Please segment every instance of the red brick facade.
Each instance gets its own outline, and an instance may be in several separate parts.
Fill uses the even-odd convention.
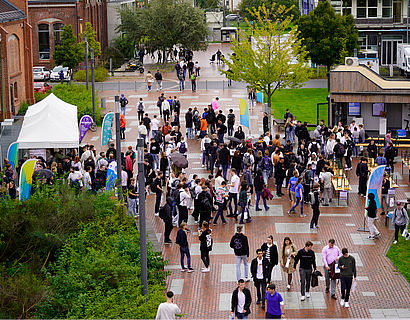
[[[33,80],[32,68],[33,66],[32,61],[31,27],[27,22],[26,18],[10,19],[13,21],[6,21],[0,24],[0,33],[1,37],[0,50],[0,107],[0,121],[6,118],[12,118],[12,116],[17,114],[21,103],[25,101],[30,104],[34,103]],[[17,7],[27,16],[27,2],[23,0],[8,0],[8,2],[13,4]]]
[[[75,33],[81,42],[80,35],[81,31],[84,30],[87,22],[91,22],[96,34],[97,41],[101,43],[102,49],[107,45],[106,19],[106,0],[33,0],[28,0],[29,21],[33,29],[32,39],[33,47],[33,56],[34,66],[44,66],[50,68],[54,66],[52,58],[56,41],[58,41],[58,35],[63,25],[72,25]]]

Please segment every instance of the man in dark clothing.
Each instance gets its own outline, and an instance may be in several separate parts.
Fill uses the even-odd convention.
[[[194,139],[193,126],[193,117],[192,108],[189,108],[185,115],[185,119],[187,134],[187,139]]]
[[[387,142],[387,146],[385,152],[385,157],[387,161],[387,167],[390,167],[392,174],[394,171],[394,159],[396,155],[397,157],[397,149],[393,147],[392,143],[391,142]]]
[[[233,134],[234,127],[235,121],[235,114],[233,113],[233,109],[229,109],[228,120],[227,118],[228,132],[228,136],[232,136]]]
[[[167,244],[171,244],[172,242],[169,237],[171,232],[173,228],[172,219],[172,205],[173,201],[171,197],[167,197],[166,202],[166,204],[162,207],[161,208],[159,212],[159,217],[163,220],[165,225],[164,238],[164,243]]]
[[[293,116],[290,112],[289,109],[286,109],[286,113],[284,115],[284,121],[286,122],[289,117],[292,121],[293,120]]]
[[[180,142],[181,140],[182,135],[181,132],[180,132],[178,127],[174,127],[176,128],[172,131],[171,131],[170,135],[171,137],[175,137],[175,142],[176,144]]]
[[[211,218],[212,204],[212,197],[208,190],[208,187],[205,185],[202,186],[202,191],[198,194],[199,212],[200,216],[199,225],[200,227],[204,221],[209,222]]]
[[[275,168],[275,174],[274,172],[275,177],[277,190],[276,193],[279,197],[283,196],[281,189],[284,179],[286,176],[286,169],[284,163],[284,158],[282,158],[276,163]]]
[[[249,269],[248,267],[249,249],[248,238],[242,233],[243,227],[242,225],[237,226],[237,230],[236,234],[232,237],[230,242],[230,246],[234,251],[235,254],[236,272],[238,282],[241,278],[241,270],[240,268],[242,260],[244,264],[246,282],[249,281],[248,274]]]
[[[247,319],[249,314],[251,313],[250,308],[251,303],[252,299],[251,298],[251,294],[249,289],[245,287],[245,281],[241,278],[238,282],[238,287],[233,291],[231,301],[231,317],[233,320],[236,316],[237,319]],[[241,299],[238,299],[240,295]]]
[[[345,149],[344,145],[340,142],[340,139],[336,139],[336,144],[333,149],[333,150],[336,160],[337,165],[339,169],[342,169],[343,167],[343,158],[345,153]]]
[[[100,189],[105,187],[106,183],[106,179],[107,173],[105,165],[101,165],[99,169],[96,174],[96,178],[94,181],[94,190],[97,191]]]
[[[224,143],[224,135],[227,131],[227,127],[222,123],[221,118],[220,120],[219,118],[217,128],[218,126],[217,133],[219,143]]]
[[[304,203],[308,203],[309,201],[308,197],[310,192],[310,190],[312,183],[313,179],[312,164],[308,164],[307,168],[304,172],[303,179],[303,188],[304,200],[303,198]]]
[[[264,134],[269,131],[269,118],[267,113],[265,111],[263,119],[263,130]]]
[[[297,124],[295,130],[295,135],[298,139],[298,145],[300,145],[302,141],[301,136],[300,138],[301,129],[302,131],[302,126],[301,121],[297,121]]]
[[[359,178],[359,187],[358,194],[363,196],[364,197],[366,196],[366,192],[367,180],[369,172],[367,164],[367,159],[363,157],[362,157],[356,168],[356,174]]]
[[[307,144],[310,140],[310,136],[307,127],[307,122],[304,122],[304,123],[301,127],[299,135],[300,139],[300,143],[303,140],[305,140]]]
[[[307,298],[310,298],[310,283],[312,272],[312,266],[316,272],[316,267],[315,254],[313,250],[312,251],[313,244],[311,241],[307,241],[304,248],[300,249],[294,259],[294,270],[300,260],[300,266],[299,270],[301,285],[301,301],[305,301],[305,292]]]
[[[161,201],[162,194],[164,191],[162,187],[162,180],[163,172],[159,171],[151,186],[151,191],[156,194],[155,209],[155,215],[158,216],[159,216],[159,212]]]
[[[226,177],[228,168],[229,160],[230,153],[226,145],[227,144],[221,144],[218,153],[218,164],[222,166],[224,180],[225,179],[226,181]]]
[[[158,69],[154,76],[156,81],[157,91],[162,90],[162,75],[160,71]]]
[[[263,257],[263,252],[261,248],[256,250],[257,257],[252,260],[251,265],[251,269],[250,267],[252,277],[257,291],[257,300],[256,304],[260,304],[262,301],[262,309],[266,308],[265,307],[265,300],[264,298],[266,290],[266,286],[269,272],[269,263],[267,259]]]
[[[166,101],[165,100],[165,98],[164,93],[160,93],[162,94],[158,97],[157,106],[158,107],[160,112],[160,116],[162,117],[162,102]]]
[[[150,126],[151,122],[151,121],[148,115],[148,113],[145,113],[145,115],[142,121],[147,130],[147,136],[148,138],[150,134],[151,124]]]
[[[320,226],[318,226],[318,221],[320,213],[319,207],[320,203],[319,188],[319,184],[317,183],[315,183],[313,187],[314,189],[313,193],[314,201],[313,199],[309,199],[311,200],[311,204],[312,210],[313,211],[312,218],[310,224],[310,228],[312,229],[316,229]]]
[[[217,117],[216,116],[217,121],[221,120],[221,121],[224,125],[226,121],[226,116],[224,115],[222,110],[219,110]]]

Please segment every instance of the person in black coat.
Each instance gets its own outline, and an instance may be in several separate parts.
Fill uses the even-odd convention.
[[[243,319],[244,317],[248,317],[251,312],[250,310],[250,306],[252,301],[251,294],[249,289],[245,287],[245,282],[243,279],[239,279],[241,280],[238,280],[238,287],[233,291],[231,301],[231,314],[232,318],[234,316],[238,319]],[[240,294],[245,296],[245,302],[243,305],[239,304],[238,294],[239,295]]]
[[[391,142],[387,142],[387,146],[385,152],[385,157],[387,161],[387,166],[391,168],[391,171],[393,174],[394,170],[394,157],[396,156],[396,152]]]
[[[263,130],[264,134],[269,131],[269,120],[268,115],[265,111],[263,119]]]
[[[368,146],[367,147],[368,157],[371,158],[376,159],[378,151],[377,153],[377,147],[374,140],[371,140]]]
[[[269,261],[263,257],[263,249],[256,249],[257,257],[252,260],[251,265],[251,273],[257,292],[257,296],[258,300],[257,300],[256,304],[260,304],[262,301],[262,309],[266,308],[265,307],[265,301],[264,296],[266,291],[266,287],[269,270]]]
[[[284,163],[284,159],[282,158],[276,163],[275,168],[275,175],[277,190],[276,192],[278,197],[283,196],[281,189],[284,179],[286,176],[286,169]]]
[[[267,283],[270,283],[271,279],[271,276],[273,268],[278,264],[278,252],[277,247],[273,242],[273,236],[269,235],[266,242],[262,244],[261,248],[263,251],[263,256],[268,260],[269,264],[269,268],[267,278]]]
[[[359,187],[358,194],[363,196],[364,198],[366,195],[366,189],[368,174],[369,172],[367,164],[367,159],[363,157],[362,157],[360,162],[359,163],[356,168],[356,174],[359,178]]]
[[[164,238],[164,243],[167,244],[171,244],[172,242],[169,237],[171,232],[173,228],[172,219],[172,205],[173,201],[171,197],[167,197],[166,202],[166,204],[162,207],[160,209],[159,213],[159,217],[163,220],[165,225]]]

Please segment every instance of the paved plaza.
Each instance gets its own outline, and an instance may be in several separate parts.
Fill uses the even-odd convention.
[[[392,241],[393,230],[385,225],[384,217],[375,222],[381,233],[380,239],[367,240],[368,233],[357,232],[357,228],[363,226],[364,214],[364,198],[358,196],[357,191],[358,180],[354,170],[345,172],[353,188],[349,195],[349,202],[327,207],[321,207],[320,229],[312,231],[309,227],[312,211],[310,207],[305,206],[306,218],[295,214],[291,217],[286,214],[291,205],[287,196],[269,201],[270,211],[255,212],[251,207],[252,222],[245,225],[245,233],[248,237],[250,248],[250,260],[256,256],[255,251],[265,242],[267,235],[273,235],[274,241],[280,248],[285,236],[290,236],[298,249],[302,248],[305,241],[310,240],[314,243],[313,249],[316,253],[318,269],[322,271],[321,251],[330,238],[335,238],[338,248],[347,247],[356,260],[358,271],[358,288],[352,295],[349,308],[343,308],[325,292],[324,278],[320,279],[319,286],[311,290],[312,296],[304,301],[300,301],[299,274],[295,272],[291,291],[286,290],[285,276],[278,266],[274,268],[272,278],[285,301],[286,318],[395,318],[410,317],[410,286],[385,255]],[[164,225],[160,218],[154,216],[154,196],[150,195],[147,199],[147,220],[150,236],[169,263],[166,268],[170,273],[167,283],[168,288],[176,294],[175,300],[185,315],[184,319],[218,318],[226,320],[229,316],[231,294],[236,286],[236,274],[234,254],[229,245],[230,240],[235,231],[235,221],[229,218],[226,225],[219,224],[212,228],[214,242],[209,273],[201,273],[202,262],[200,258],[198,234],[192,216],[188,222],[191,232],[188,237],[191,249],[193,273],[181,273],[179,263],[180,259],[179,248],[175,243],[168,247],[163,244]],[[181,126],[184,134],[184,115],[188,108],[196,106],[202,111],[216,96],[220,97],[220,104],[226,115],[230,108],[234,109],[238,126],[239,122],[238,98],[247,98],[246,89],[237,87],[227,88],[199,89],[195,94],[191,91],[188,83],[184,92],[179,92],[174,72],[164,76],[170,84],[164,92],[166,97],[177,95],[181,102]],[[127,122],[126,139],[121,143],[123,150],[130,145],[135,146],[138,126],[136,106],[140,96],[144,99],[149,116],[159,113],[155,103],[159,94],[155,91],[148,93],[142,83],[137,90],[120,91],[130,100],[125,118]],[[210,173],[201,167],[200,141],[188,139],[189,161],[188,175],[196,174],[206,177]],[[250,111],[251,133],[255,135],[262,133],[262,120],[264,107],[259,104],[254,111]],[[402,173],[397,163],[399,189],[396,190],[396,199],[404,199],[409,195],[408,176],[407,169]],[[206,54],[200,54],[203,77],[199,81],[212,78],[223,79],[218,73],[215,65],[209,67]],[[252,281],[247,285],[252,294],[251,318],[263,318],[264,312],[256,303],[256,291]],[[97,150],[101,151],[101,134],[100,129],[95,133],[88,133],[83,141],[97,145]],[[119,93],[115,90],[105,90],[100,94],[107,99],[107,110],[113,110],[114,95]],[[171,232],[171,239],[175,242],[177,227]],[[270,180],[269,185],[272,190],[275,182]],[[340,299],[340,283],[336,294]],[[274,117],[282,118],[282,114]],[[250,132],[245,128],[245,133]],[[355,159],[354,169],[357,163]]]

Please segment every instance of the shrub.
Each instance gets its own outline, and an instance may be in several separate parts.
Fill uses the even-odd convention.
[[[45,93],[39,92],[35,92],[34,95],[35,101],[36,103],[39,102],[49,95],[51,93],[50,91]]]
[[[18,113],[18,115],[22,115],[24,116],[29,106],[30,105],[26,102],[28,101],[24,101],[20,103],[20,107]]]
[[[95,69],[95,81],[97,82],[101,82],[105,81],[108,77],[108,70],[103,67],[98,67],[96,68]],[[79,82],[85,82],[86,80],[86,71],[84,70],[80,70],[76,72],[74,76],[74,79]],[[90,69],[88,73],[89,75],[89,80],[90,82],[92,78],[92,74]]]

